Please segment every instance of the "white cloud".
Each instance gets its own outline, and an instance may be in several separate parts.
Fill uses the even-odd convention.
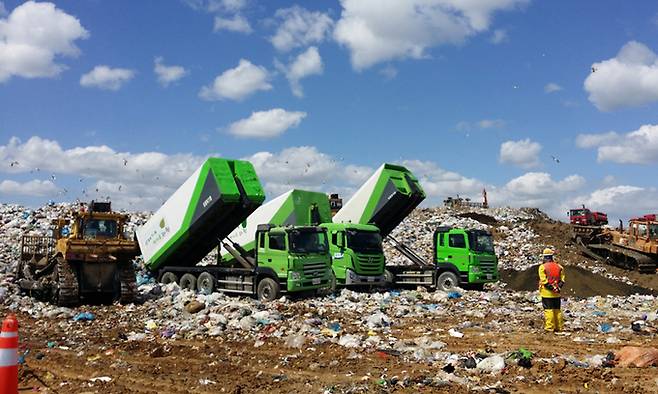
[[[137,206],[157,209],[157,205],[149,205],[149,201],[157,201],[160,205],[206,158],[187,154],[175,154],[169,155],[156,152],[144,152],[140,153],[118,152],[105,145],[76,147],[65,149],[56,141],[44,139],[35,136],[24,142],[14,137],[5,145],[0,145],[0,172],[12,174],[24,174],[31,173],[35,176],[42,176],[56,185],[58,192],[67,187],[68,193],[62,196],[70,201],[76,198],[85,199],[98,198],[106,196],[100,189],[96,193],[94,184],[100,181],[122,185],[121,191],[116,187],[110,195],[114,201],[127,201],[128,197],[134,198],[151,196],[153,200],[145,200]],[[74,178],[75,188],[65,183],[67,178]],[[136,191],[153,188],[140,195]],[[48,191],[47,184],[42,184],[42,190]],[[51,179],[51,174],[56,175],[55,179]],[[78,177],[85,182],[78,182]],[[17,164],[10,166],[12,162]]]
[[[654,52],[643,44],[635,41],[630,41],[622,47],[616,57],[592,64],[592,71],[584,82],[584,88],[589,94],[589,99],[600,111],[608,111],[626,107],[638,106],[653,102],[658,100],[658,58]]]
[[[163,87],[167,87],[170,84],[182,78],[188,74],[188,71],[184,67],[180,66],[168,66],[163,63],[163,57],[156,57],[154,61],[154,71],[157,76],[158,81]]]
[[[291,127],[297,127],[306,116],[306,112],[294,111],[289,111],[279,108],[269,110],[252,112],[251,116],[235,122],[228,126],[228,132],[236,136],[248,138],[270,138],[278,136],[282,134]]]
[[[274,35],[270,37],[270,41],[277,50],[282,51],[289,51],[292,49],[322,42],[329,34],[334,22],[327,14],[316,11],[310,11],[298,6],[294,6],[290,8],[276,10],[275,19],[280,23]]]
[[[237,14],[229,18],[218,16],[215,17],[214,22],[214,31],[226,30],[240,33],[249,34],[253,32],[253,30],[250,24],[246,18],[241,15]]]
[[[468,132],[477,129],[492,129],[490,128],[501,129],[506,126],[506,122],[502,119],[483,119],[478,121],[473,122],[465,121],[461,121],[457,123],[456,128],[459,131],[464,131]]]
[[[436,163],[431,161],[409,160],[405,160],[401,163],[415,174],[418,178],[431,203],[436,204],[440,204],[446,197],[459,195],[462,196],[474,196],[480,193],[482,189],[487,186],[482,182],[473,178],[469,178],[457,173],[443,169]]]
[[[212,13],[223,12],[231,13],[238,12],[246,8],[248,4],[248,0],[183,0],[187,5],[196,10],[204,11]]]
[[[204,86],[199,93],[199,97],[205,100],[212,101],[226,99],[240,101],[258,91],[264,91],[271,90],[272,86],[269,82],[270,76],[268,72],[264,67],[255,65],[245,59],[240,59],[238,66],[227,70],[216,77],[212,85]]]
[[[577,146],[583,148],[598,148],[598,162],[609,161],[624,164],[651,164],[658,163],[658,125],[643,125],[637,130],[622,135],[612,132],[597,134],[582,134],[577,137],[576,142]]]
[[[559,85],[557,83],[551,82],[547,84],[546,84],[544,88],[545,93],[552,93],[563,90],[563,88]]]
[[[0,83],[7,81],[13,76],[28,78],[49,77],[55,77],[68,67],[56,62],[56,58],[62,56],[75,57],[79,55],[79,49],[75,44],[76,40],[88,38],[89,34],[82,26],[79,20],[57,8],[51,3],[36,3],[32,1],[27,1],[14,9],[6,19],[0,19]]]
[[[501,144],[500,151],[500,162],[512,164],[524,168],[531,168],[539,165],[539,157],[542,147],[540,144],[529,139],[523,139],[525,140],[513,141],[507,141]]]
[[[611,132],[595,134],[579,134],[576,138],[576,145],[581,148],[592,148],[597,147],[603,145],[616,144],[620,139],[619,135],[615,132]]]
[[[94,87],[105,90],[117,91],[126,83],[135,76],[135,71],[123,68],[114,68],[104,65],[99,65],[89,72],[83,75],[80,79],[80,85],[84,87]]]
[[[497,11],[512,9],[528,2],[524,0],[409,0],[405,1],[391,0],[340,0],[343,10],[334,30],[334,40],[350,49],[352,66],[357,70],[362,70],[380,62],[396,59],[410,58],[419,59],[427,56],[427,49],[438,45],[449,44],[457,45],[462,44],[471,36],[488,30],[491,24],[492,15]]]
[[[382,75],[388,80],[394,79],[397,75],[398,74],[398,70],[394,67],[391,65],[387,65],[387,66],[383,68],[378,72]]]
[[[561,193],[574,191],[584,186],[585,182],[584,178],[578,175],[571,175],[560,181],[554,181],[549,173],[539,172],[529,172],[525,174],[509,181],[504,188],[517,195],[528,196],[545,196],[549,199],[555,193]]]
[[[269,198],[274,197],[293,188],[327,192],[337,192],[345,199],[353,193],[356,186],[360,186],[371,174],[374,170],[368,167],[344,164],[341,159],[337,159],[327,154],[320,152],[316,147],[310,146],[289,147],[277,153],[263,151],[243,158],[252,162],[259,177],[264,184]],[[341,178],[335,175],[341,173]]]
[[[55,194],[59,190],[52,181],[33,180],[21,183],[11,180],[3,180],[0,184],[0,194],[15,196],[32,196],[41,197]]]
[[[495,29],[490,39],[492,43],[496,44],[500,44],[505,42],[508,41],[508,35],[505,29]]]
[[[293,94],[298,97],[303,97],[304,93],[300,81],[305,78],[312,75],[320,75],[323,71],[323,65],[321,57],[316,47],[310,47],[305,51],[298,55],[292,63],[288,67],[282,66],[278,67],[284,71],[290,84]]]

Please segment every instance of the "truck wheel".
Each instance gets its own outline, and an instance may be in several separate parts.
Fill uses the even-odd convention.
[[[280,297],[280,287],[279,283],[271,278],[263,278],[259,283],[257,289],[257,295],[259,300],[262,301],[267,302],[275,300]]]
[[[448,292],[453,290],[457,287],[459,283],[458,278],[453,272],[448,271],[442,273],[437,279],[437,289]]]
[[[162,276],[160,280],[161,283],[167,285],[165,284],[174,283],[178,283],[178,278],[175,273],[171,272],[165,272]]]
[[[187,273],[182,276],[180,280],[179,285],[181,289],[196,290],[196,285],[197,281],[196,277],[192,274]]]
[[[197,290],[204,294],[208,294],[212,293],[215,289],[215,278],[211,274],[207,272],[202,272],[199,276],[197,280]]]

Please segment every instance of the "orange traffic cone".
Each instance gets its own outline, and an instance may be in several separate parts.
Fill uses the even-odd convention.
[[[4,321],[2,327],[2,331],[0,334],[0,394],[14,394],[18,393],[18,322],[14,314],[9,314]]]

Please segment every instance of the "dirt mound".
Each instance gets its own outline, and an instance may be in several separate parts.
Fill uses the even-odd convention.
[[[487,215],[475,212],[465,212],[467,213],[462,213],[458,215],[457,216],[465,218],[469,218],[477,221],[484,224],[489,225],[496,225],[498,222],[494,217]]]
[[[653,291],[642,287],[630,285],[607,278],[577,266],[565,266],[566,283],[563,289],[563,295],[577,297],[589,297],[599,295],[615,295],[626,296],[634,294],[656,294]],[[537,290],[538,280],[538,264],[522,271],[505,270],[501,271],[501,281],[507,283],[508,288],[519,291],[532,291]]]

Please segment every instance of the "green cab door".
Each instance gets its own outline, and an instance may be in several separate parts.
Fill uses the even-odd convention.
[[[265,239],[265,246],[263,250],[259,249],[262,243],[259,243],[258,263],[262,266],[266,266],[272,268],[280,278],[287,278],[288,266],[287,238],[285,233],[268,233],[263,235]]]
[[[456,266],[459,271],[468,271],[469,257],[468,240],[465,233],[459,232],[455,233],[450,232],[442,234],[444,238],[443,241],[444,246],[437,248],[437,256],[439,263],[451,263]]]

